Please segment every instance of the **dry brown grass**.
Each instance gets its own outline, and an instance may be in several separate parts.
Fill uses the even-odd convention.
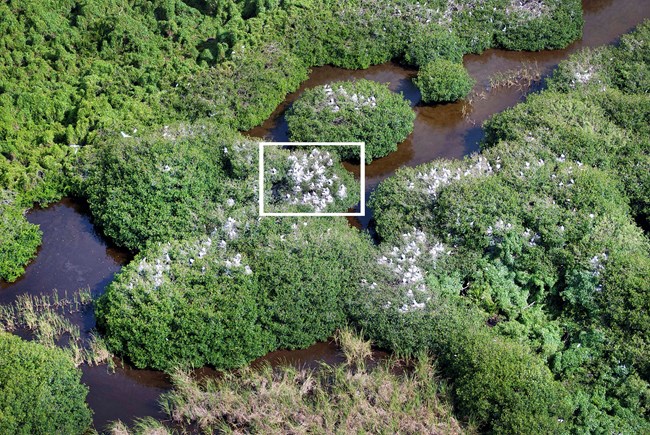
[[[346,362],[349,367],[354,368],[361,371],[365,370],[365,365],[367,361],[372,359],[372,353],[371,342],[364,340],[361,336],[357,334],[350,328],[344,328],[336,332],[335,341],[343,352],[346,358]]]
[[[292,434],[320,433],[327,434],[367,433],[388,434],[458,434],[466,432],[451,415],[451,407],[444,398],[445,386],[436,378],[434,368],[430,360],[422,359],[414,363],[412,373],[395,374],[393,368],[395,362],[384,362],[369,371],[354,371],[347,365],[336,367],[324,365],[318,371],[288,367],[273,369],[269,365],[260,370],[246,369],[236,373],[227,373],[222,378],[197,381],[189,372],[180,370],[171,374],[174,390],[163,397],[163,407],[176,424],[196,427],[204,433],[223,431],[227,433]]]
[[[170,435],[174,432],[167,428],[160,422],[150,417],[147,417],[136,422],[132,430],[126,425],[120,421],[114,422],[109,429],[109,435],[129,435],[133,434],[142,435]]]

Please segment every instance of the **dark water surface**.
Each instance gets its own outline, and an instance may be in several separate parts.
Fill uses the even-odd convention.
[[[414,131],[395,153],[374,162],[366,168],[368,192],[401,166],[414,166],[440,157],[459,158],[478,149],[477,142],[482,138],[481,123],[490,116],[518,103],[530,89],[504,88],[487,92],[485,98],[474,98],[472,104],[460,103],[432,106],[421,105],[419,92],[411,81],[417,72],[389,63],[358,72],[325,66],[314,68],[308,80],[285,100],[263,125],[249,131],[249,135],[280,141],[287,141],[287,128],[283,115],[285,110],[305,89],[338,80],[364,78],[390,84],[391,89],[402,92],[411,102],[417,114]],[[12,303],[20,293],[49,294],[54,290],[71,292],[81,288],[90,288],[94,295],[101,294],[123,264],[130,260],[130,255],[109,245],[94,229],[85,206],[70,200],[64,200],[46,209],[33,209],[28,216],[28,221],[39,225],[44,234],[37,258],[29,265],[24,276],[13,284],[0,283],[0,304]],[[476,93],[486,92],[490,79],[495,73],[518,69],[528,63],[535,63],[543,76],[549,74],[555,65],[576,50],[610,43],[650,16],[650,0],[584,0],[585,22],[584,38],[565,50],[530,53],[489,50],[482,54],[465,56],[464,63],[471,75],[477,80]],[[119,419],[127,423],[145,416],[163,417],[157,403],[158,396],[170,387],[167,377],[160,372],[134,369],[118,364],[115,374],[108,374],[106,366],[94,367],[83,366],[83,380],[90,388],[88,403],[94,411],[95,428],[102,431],[108,422]],[[287,363],[298,366],[317,367],[320,360],[331,364],[341,362],[343,358],[334,343],[325,342],[300,351],[275,351],[253,363],[269,363],[273,365]],[[89,309],[71,319],[80,325],[83,335],[94,327],[93,311]],[[215,371],[202,369],[200,375],[213,376]],[[369,216],[359,224],[367,228]]]

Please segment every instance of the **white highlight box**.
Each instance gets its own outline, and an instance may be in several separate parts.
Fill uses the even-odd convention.
[[[365,216],[365,142],[259,142],[259,149],[259,216],[289,216],[306,217],[313,216],[317,217],[328,216]],[[311,213],[275,212],[264,212],[264,147],[268,146],[360,146],[360,212],[356,213],[331,213],[315,212]]]

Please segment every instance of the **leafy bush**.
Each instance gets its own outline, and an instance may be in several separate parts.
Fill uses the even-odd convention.
[[[402,276],[424,276],[424,287],[393,289],[378,281],[370,300],[353,318],[379,342],[396,349],[433,349],[438,355],[444,373],[452,377],[460,411],[476,420],[481,429],[510,433],[538,431],[646,432],[650,359],[648,307],[650,246],[646,235],[630,217],[633,210],[639,223],[647,222],[648,140],[646,95],[629,93],[640,81],[629,87],[617,83],[627,61],[635,64],[646,57],[645,25],[626,38],[630,44],[580,53],[561,66],[546,91],[529,97],[527,101],[492,118],[486,125],[486,139],[482,152],[461,162],[436,161],[413,169],[403,169],[380,185],[372,197],[379,235],[401,253],[399,238],[405,231],[420,232],[447,252],[431,263],[410,262],[412,255],[404,254],[403,263],[416,265]],[[538,391],[531,391],[509,372],[527,375]],[[445,299],[459,305],[456,320],[446,315]],[[462,317],[492,326],[490,333],[461,321]],[[403,309],[401,298],[415,297],[417,310]],[[410,252],[431,252],[431,247],[405,243]],[[416,341],[410,328],[432,338],[429,346],[420,335]],[[544,409],[537,417],[532,410]]]
[[[511,50],[524,50],[535,51],[545,49],[557,49],[564,48],[581,36],[584,22],[582,16],[582,3],[578,0],[550,0],[542,2],[532,1],[528,2],[512,1],[506,9],[506,15],[503,29],[495,33],[496,41],[501,47]]]
[[[454,397],[459,411],[484,430],[494,433],[559,433],[572,417],[573,406],[567,391],[538,357],[532,355],[527,348],[495,336],[484,325],[478,326],[467,313],[459,312],[450,307],[445,307],[449,313],[438,312],[437,333],[433,338],[433,348],[439,351],[441,367],[445,367],[444,373],[454,379]]]
[[[261,123],[270,116],[273,111],[288,93],[297,89],[300,83],[307,79],[307,70],[302,61],[290,53],[280,43],[269,43],[259,47],[240,45],[233,49],[230,61],[210,69],[206,69],[179,79],[180,84],[169,97],[169,102],[178,112],[189,115],[192,119],[215,118],[223,125],[229,125],[240,130],[247,130]]]
[[[220,210],[225,207],[229,199],[239,203],[252,200],[253,185],[231,172],[232,159],[242,159],[246,153],[242,148],[247,146],[243,138],[228,130],[196,124],[179,126],[139,137],[107,138],[104,144],[92,152],[86,164],[87,172],[84,188],[94,218],[106,234],[118,244],[133,250],[143,247],[147,242],[164,242],[171,238],[209,232],[224,219]],[[229,148],[232,155],[242,152],[242,156],[227,157]],[[253,160],[246,162],[248,169],[253,167]]]
[[[310,218],[306,221],[297,221],[287,230],[279,232],[272,223],[264,225],[263,237],[255,238],[250,242],[251,255],[254,259],[254,272],[266,294],[264,311],[269,314],[269,328],[277,338],[277,347],[292,349],[307,347],[315,342],[324,340],[331,336],[336,328],[343,326],[346,322],[345,308],[366,271],[371,253],[372,244],[355,229],[349,227],[345,219]]]
[[[286,119],[288,124],[290,136],[293,141],[318,142],[355,142],[362,141],[366,143],[366,163],[397,150],[397,145],[403,141],[413,130],[415,115],[408,102],[403,96],[391,92],[386,85],[366,80],[358,80],[350,82],[334,82],[324,86],[306,90],[287,112]],[[352,147],[340,150],[343,158],[359,158],[359,150]]]
[[[426,103],[446,102],[455,101],[468,95],[475,83],[474,80],[464,68],[462,64],[453,62],[445,59],[437,59],[423,66],[418,73],[417,77],[414,81],[422,95],[422,101]]]
[[[91,413],[85,401],[88,390],[80,381],[81,373],[74,365],[72,361],[63,351],[47,348],[39,344],[24,341],[20,338],[0,331],[0,399],[0,432],[8,434],[83,434],[89,429],[91,422]]]
[[[394,352],[402,356],[411,356],[430,351],[430,338],[435,332],[430,313],[424,307],[434,306],[441,300],[440,296],[446,292],[460,291],[461,285],[458,275],[453,273],[446,265],[449,249],[435,238],[428,236],[421,231],[412,228],[392,244],[382,243],[372,262],[367,263],[365,278],[355,290],[355,296],[350,299],[347,307],[348,315],[355,325],[366,333],[376,345]],[[429,283],[437,278],[441,278],[433,288]]]
[[[443,373],[453,380],[453,392],[459,412],[482,429],[499,433],[521,433],[533,431],[552,432],[561,429],[558,418],[570,420],[573,408],[566,390],[557,382],[543,360],[530,352],[525,345],[497,336],[484,325],[486,316],[474,309],[456,306],[450,299],[453,294],[460,295],[462,285],[445,245],[416,231],[404,236],[401,244],[393,248],[385,247],[385,254],[377,259],[377,265],[383,266],[384,274],[374,272],[370,275],[374,281],[361,287],[358,296],[352,299],[351,310],[354,323],[380,345],[401,355],[410,355],[426,352],[435,353]]]
[[[279,348],[302,348],[329,337],[335,329],[345,324],[344,307],[357,283],[372,246],[343,220],[318,219],[277,221],[270,219],[258,220],[253,206],[248,209],[233,209],[223,225],[208,236],[147,248],[117,277],[97,303],[96,315],[111,350],[128,358],[138,367],[168,369],[176,365],[210,365],[220,368],[240,367],[271,350]]]
[[[38,226],[31,224],[26,221],[23,212],[20,208],[6,202],[12,201],[9,197],[4,200],[0,199],[0,279],[11,282],[18,278],[24,271],[24,266],[35,256],[37,248],[41,243],[41,239],[42,233]]]
[[[556,155],[612,171],[623,181],[626,193],[638,219],[647,227],[650,184],[650,155],[647,151],[650,136],[646,130],[646,119],[650,109],[650,103],[646,96],[625,96],[614,89],[607,91],[584,89],[584,92],[572,91],[568,94],[550,91],[529,98],[526,102],[495,116],[485,123],[486,135],[484,148],[494,146],[499,140],[537,142],[541,143]],[[564,66],[559,76],[571,80],[564,72],[569,66]]]
[[[487,160],[479,157],[475,159],[465,159],[460,161],[438,160],[412,168],[405,167],[398,169],[394,175],[381,182],[371,196],[370,205],[373,209],[377,232],[381,238],[392,243],[399,239],[403,233],[410,231],[413,227],[426,230],[432,229],[433,221],[433,206],[440,192],[444,187],[458,179],[465,177],[477,177],[481,178],[493,174],[493,168]]]

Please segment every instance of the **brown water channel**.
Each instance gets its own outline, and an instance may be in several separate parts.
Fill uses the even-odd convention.
[[[483,136],[479,125],[491,115],[519,102],[531,89],[506,88],[488,92],[485,99],[475,98],[464,117],[462,103],[433,106],[420,105],[420,94],[411,81],[416,72],[391,63],[358,72],[325,66],[313,69],[309,79],[285,100],[263,125],[248,132],[249,135],[280,141],[288,140],[283,113],[304,89],[339,80],[362,78],[388,83],[393,90],[400,91],[410,100],[417,114],[414,131],[395,153],[374,162],[367,167],[367,194],[382,180],[402,166],[412,166],[442,157],[458,158],[478,149],[477,143]],[[20,293],[49,294],[54,290],[69,292],[88,287],[94,295],[101,294],[113,277],[130,258],[128,254],[112,247],[95,231],[85,206],[70,200],[65,200],[45,209],[33,209],[28,216],[28,221],[39,225],[44,234],[37,258],[28,267],[25,275],[14,284],[0,283],[0,304],[12,303]],[[487,89],[490,77],[496,73],[521,68],[525,63],[535,62],[543,75],[548,74],[558,62],[582,47],[592,47],[610,43],[650,16],[650,0],[584,0],[585,24],[584,38],[564,50],[532,53],[489,50],[482,54],[465,56],[464,64],[477,81],[476,92],[481,93]],[[118,419],[128,423],[145,416],[163,417],[157,404],[158,396],[170,387],[167,377],[160,372],[134,369],[118,364],[115,374],[108,373],[106,366],[94,367],[83,366],[83,380],[90,388],[88,403],[94,411],[94,426],[101,431],[108,422]],[[274,352],[255,362],[315,367],[321,361],[338,364],[343,359],[333,343],[319,343],[305,350]],[[90,308],[72,318],[86,334],[94,327],[94,317]],[[201,374],[212,375],[212,370],[201,370]],[[367,227],[369,217],[360,223]]]

